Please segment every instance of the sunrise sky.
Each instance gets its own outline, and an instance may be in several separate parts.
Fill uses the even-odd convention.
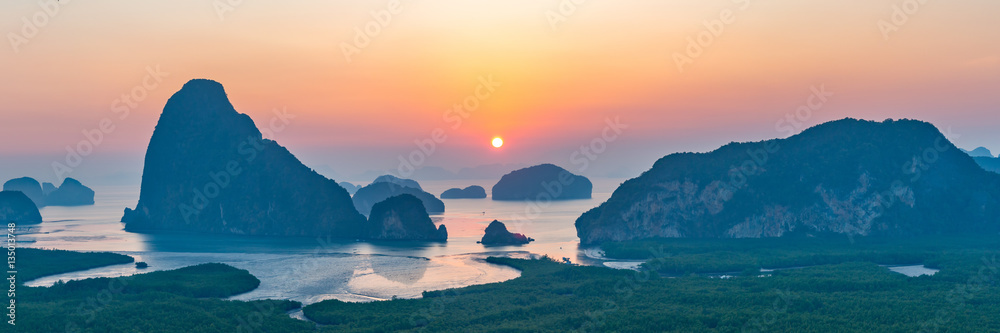
[[[778,123],[804,105],[816,89],[833,93],[794,130],[844,117],[872,119],[917,118],[951,130],[950,138],[961,147],[1000,149],[1000,3],[995,1],[866,1],[733,0],[607,1],[505,0],[400,0],[397,6],[388,1],[108,1],[104,0],[51,2],[19,1],[0,2],[0,30],[5,36],[0,57],[0,181],[23,175],[55,181],[51,163],[65,160],[67,146],[75,146],[106,117],[114,127],[69,176],[98,182],[123,175],[138,175],[147,143],[167,98],[192,78],[209,78],[223,83],[236,110],[250,115],[260,127],[267,127],[280,109],[295,117],[273,137],[313,168],[325,167],[347,177],[372,169],[391,169],[437,128],[447,135],[424,164],[452,169],[494,163],[536,164],[548,161],[589,176],[636,176],[663,155],[680,151],[708,151],[726,143],[788,136],[789,122]],[[570,160],[574,151],[600,137],[609,118],[629,126],[584,170]],[[499,85],[457,124],[450,109],[476,95],[478,85],[491,79]],[[148,95],[122,114],[122,94]],[[378,24],[367,45],[356,30]],[[145,78],[157,69],[166,74],[161,81]],[[500,136],[505,144],[493,149],[491,139]]]

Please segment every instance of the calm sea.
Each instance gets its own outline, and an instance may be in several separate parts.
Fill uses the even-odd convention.
[[[149,268],[140,271],[132,265],[119,265],[47,277],[29,282],[28,286],[46,286],[62,280],[129,275],[148,271],[173,269],[208,262],[220,262],[247,270],[262,281],[259,289],[232,298],[241,300],[264,299],[292,299],[308,304],[331,298],[349,301],[363,301],[420,297],[421,292],[508,280],[518,276],[520,272],[508,267],[484,263],[486,256],[528,257],[546,255],[558,259],[567,258],[574,263],[597,265],[605,263],[586,256],[594,250],[580,248],[573,223],[581,214],[605,201],[623,180],[619,179],[592,179],[594,187],[593,199],[551,202],[509,202],[486,199],[445,199],[446,214],[432,216],[436,224],[446,224],[450,239],[445,243],[407,242],[364,242],[349,240],[310,238],[282,238],[178,234],[149,235],[126,232],[119,221],[125,207],[134,207],[138,199],[139,187],[96,187],[96,205],[80,207],[46,207],[41,210],[44,221],[41,225],[20,230],[20,246],[81,251],[108,251],[130,255],[149,264]],[[522,246],[486,247],[477,243],[487,225],[495,219],[505,222],[510,231],[524,233],[536,241]],[[425,191],[438,195],[448,188],[481,185],[489,191],[496,180],[463,180],[459,181],[422,181],[421,185]],[[623,267],[626,263],[612,263],[607,266]]]

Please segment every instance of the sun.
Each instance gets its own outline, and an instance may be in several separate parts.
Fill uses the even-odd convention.
[[[496,148],[500,148],[503,144],[504,143],[501,137],[494,137],[492,141],[492,146]]]

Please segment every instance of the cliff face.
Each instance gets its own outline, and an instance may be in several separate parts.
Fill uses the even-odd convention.
[[[705,154],[682,153],[665,156],[639,177],[623,183],[608,201],[582,215],[576,222],[578,234],[584,244],[657,237],[728,238],[753,238],[827,234],[874,235],[891,236],[969,232],[996,232],[1000,226],[1000,175],[984,171],[970,157],[954,146],[931,124],[910,120],[875,122],[846,119],[817,126],[793,137],[753,143],[734,143]]]
[[[365,218],[356,211],[347,192],[334,181],[320,175],[298,161],[289,151],[272,140],[264,139],[249,116],[237,112],[230,103],[221,84],[212,80],[191,80],[169,99],[157,124],[146,153],[139,201],[135,210],[127,209],[123,220],[126,230],[143,232],[176,231],[281,236],[313,236],[322,235],[354,238],[360,235]]]
[[[492,200],[556,200],[587,199],[591,198],[592,190],[592,184],[587,178],[573,174],[563,168],[550,164],[543,164],[514,171],[503,176],[500,180],[492,189]]]
[[[366,238],[378,240],[414,240],[447,241],[447,230],[443,224],[436,229],[421,200],[411,194],[403,194],[389,198],[374,205],[366,229]]]
[[[6,224],[12,222],[19,224],[36,224],[42,222],[42,218],[38,209],[34,202],[26,195],[22,192],[18,191],[0,191],[0,222]]]
[[[361,214],[369,215],[374,205],[389,198],[403,194],[409,194],[419,199],[423,204],[426,211],[432,214],[439,214],[445,212],[445,206],[443,202],[431,194],[414,187],[404,186],[389,182],[375,182],[358,190],[352,198],[354,206]]]

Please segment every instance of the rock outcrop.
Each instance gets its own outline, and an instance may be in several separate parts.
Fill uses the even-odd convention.
[[[966,154],[954,146],[932,124],[911,120],[877,122],[846,119],[816,126],[789,138],[750,143],[732,143],[709,153],[679,153],[663,157],[639,177],[623,182],[608,201],[582,215],[576,222],[578,235],[584,244],[658,237],[720,238],[754,238],[802,235],[844,234],[863,236],[898,236],[955,233],[997,232],[1000,228],[1000,175],[983,170]]]
[[[172,231],[277,236],[324,236],[354,238],[361,236],[365,218],[355,210],[347,191],[336,183],[305,166],[286,149],[274,141],[264,138],[249,116],[237,112],[229,101],[223,86],[215,81],[198,79],[190,81],[169,99],[159,119],[146,152],[139,202],[134,210],[127,208],[122,220],[127,231],[148,232]],[[279,114],[277,121],[289,121]]]
[[[369,215],[374,205],[389,198],[403,194],[409,194],[417,198],[423,203],[425,210],[431,214],[439,214],[445,212],[445,206],[443,202],[432,194],[423,191],[414,187],[402,186],[388,182],[375,182],[358,190],[352,198],[354,206],[358,211],[365,215]]]
[[[424,207],[421,200],[411,194],[403,194],[389,198],[374,205],[369,219],[365,229],[366,239],[381,240],[412,240],[447,241],[447,228],[443,225],[436,228]]]
[[[0,220],[5,226],[9,223],[24,224],[36,224],[42,222],[42,218],[38,209],[34,202],[26,195],[22,192],[18,191],[6,191],[0,191]]]
[[[473,185],[462,189],[458,188],[454,188],[447,190],[440,195],[441,199],[482,199],[487,197],[486,190],[482,187],[477,185]]]
[[[560,167],[550,164],[543,164],[514,171],[503,176],[500,180],[492,189],[492,200],[536,200],[540,201],[582,199],[590,199],[592,194],[592,184],[586,177],[575,175]]]
[[[535,240],[522,234],[509,232],[505,225],[501,222],[494,220],[488,226],[483,237],[479,243],[486,245],[517,245],[526,244]]]

